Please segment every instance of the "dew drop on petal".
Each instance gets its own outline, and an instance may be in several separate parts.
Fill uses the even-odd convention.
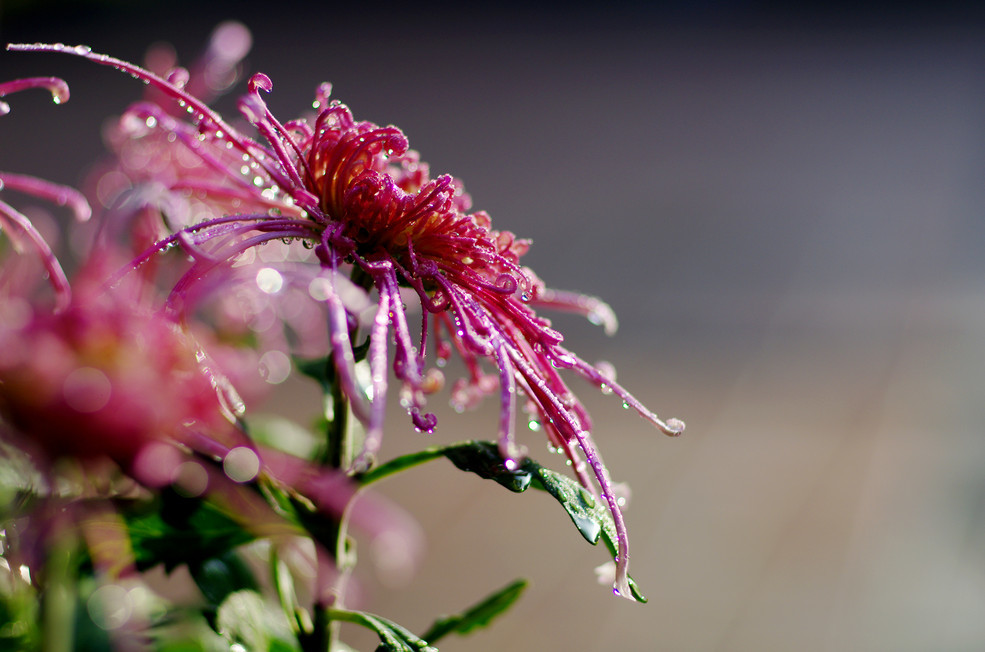
[[[534,419],[528,420],[528,427],[531,431],[536,432],[540,431],[542,429],[542,425],[539,420]]]
[[[674,437],[683,433],[685,429],[685,424],[682,420],[675,418],[669,418],[666,423],[667,428]]]

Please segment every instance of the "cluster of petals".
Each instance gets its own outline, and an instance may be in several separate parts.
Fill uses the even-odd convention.
[[[157,306],[156,290],[137,275],[120,276],[121,258],[117,250],[99,247],[92,249],[71,282],[47,242],[28,216],[0,197],[0,226],[15,249],[0,265],[0,440],[14,443],[47,478],[61,460],[72,460],[86,475],[99,474],[108,460],[147,489],[170,487],[186,495],[207,495],[257,536],[275,536],[286,542],[302,532],[273,510],[249,484],[262,479],[303,495],[314,507],[337,518],[352,502],[356,489],[345,475],[253,442],[240,426],[244,406],[229,377],[238,378],[234,355],[187,321]],[[415,555],[421,541],[416,527],[403,513],[379,501],[365,498],[351,516],[353,525],[379,540],[400,536],[411,544],[409,555]],[[88,220],[91,214],[87,201],[75,190],[30,176],[0,172],[0,196],[9,190],[69,208],[80,221]],[[0,83],[0,97],[29,88],[47,88],[60,103],[69,98],[66,84],[55,78],[39,78]],[[107,510],[52,493],[46,502],[68,502],[54,512],[76,513],[84,533],[95,509],[103,519]],[[52,521],[42,515],[25,528],[8,527],[8,538],[37,539]],[[126,551],[119,526],[100,529],[98,548]],[[330,590],[332,566],[319,554],[319,591]],[[34,286],[41,277],[49,281],[51,298]],[[106,560],[118,572],[127,567],[125,558]],[[44,497],[51,486],[38,488]]]
[[[160,252],[179,244],[194,260],[171,290],[169,306],[181,311],[187,296],[215,273],[233,266],[244,254],[274,241],[304,242],[317,260],[316,268],[326,277],[319,296],[327,310],[330,346],[340,382],[366,432],[364,448],[355,463],[357,470],[371,464],[379,449],[383,430],[389,359],[401,388],[401,402],[420,431],[432,431],[437,419],[425,411],[425,398],[442,386],[442,376],[427,360],[445,361],[455,351],[465,363],[467,375],[453,386],[453,400],[464,407],[497,390],[501,407],[497,438],[506,467],[515,467],[525,453],[514,432],[519,409],[527,410],[551,443],[567,456],[581,483],[607,503],[619,536],[614,591],[628,597],[628,543],[619,501],[591,434],[590,416],[559,375],[566,369],[619,398],[668,435],[680,435],[684,424],[677,419],[662,421],[616,382],[611,371],[591,365],[563,346],[563,338],[534,308],[547,308],[578,312],[614,332],[616,320],[607,305],[592,297],[548,289],[520,260],[530,244],[508,232],[494,230],[485,212],[469,212],[471,201],[458,180],[446,174],[433,178],[399,129],[355,120],[348,107],[329,98],[330,85],[322,85],[315,96],[313,116],[288,122],[273,117],[262,96],[273,88],[268,76],[255,73],[238,105],[241,114],[260,136],[248,137],[189,90],[189,74],[179,67],[161,75],[86,48],[36,44],[9,46],[16,50],[65,51],[127,72],[173,102],[140,102],[124,115],[116,146],[119,152],[142,147],[171,150],[171,164],[155,169],[123,160],[119,162],[133,193],[162,188],[167,197],[194,197],[197,210],[165,216],[173,230],[139,255],[132,265],[138,268]],[[367,326],[369,382],[360,380],[353,351],[359,325],[339,288],[337,271],[344,270],[378,295],[375,314]],[[404,307],[407,289],[420,300],[422,317],[419,329],[411,329]]]

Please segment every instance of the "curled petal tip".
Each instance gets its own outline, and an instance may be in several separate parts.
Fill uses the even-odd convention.
[[[635,601],[635,598],[629,585],[628,579],[624,578],[621,581],[617,580],[613,585],[613,595]]]
[[[255,93],[259,90],[270,92],[272,89],[272,81],[266,74],[259,72],[253,75],[249,81],[249,88],[251,92]]]
[[[684,431],[686,426],[682,420],[675,418],[671,418],[667,420],[663,429],[666,434],[673,437],[680,436]]]
[[[63,80],[56,77],[33,77],[0,83],[0,97],[31,88],[42,88],[50,91],[54,104],[61,104],[67,102],[70,96],[69,85]],[[4,103],[0,102],[0,115],[9,112],[9,106]]]

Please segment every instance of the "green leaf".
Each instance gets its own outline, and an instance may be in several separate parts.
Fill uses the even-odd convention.
[[[336,379],[335,375],[333,355],[311,359],[307,358],[294,357],[293,361],[297,369],[302,373],[317,381],[325,394],[330,394],[334,383]],[[368,337],[363,343],[352,348],[355,363],[365,359],[369,350],[370,341]]]
[[[255,536],[238,523],[232,520],[208,501],[197,498],[187,498],[166,489],[157,500],[139,507],[132,506],[124,512],[138,568],[143,570],[163,563],[168,572],[185,563],[193,565],[218,556],[238,546],[253,540]]]
[[[379,616],[365,612],[339,609],[329,609],[328,615],[331,619],[353,623],[375,631],[380,639],[381,643],[378,649],[388,652],[436,652],[436,648],[430,646],[426,640],[418,637],[405,628]]]
[[[472,441],[443,448],[442,453],[460,469],[466,471],[475,473],[481,477],[493,480],[510,490],[517,493],[525,491],[530,485],[532,478],[532,467],[540,466],[528,460],[524,461],[517,469],[507,469],[495,443],[486,441]]]
[[[294,360],[295,367],[303,374],[317,381],[325,394],[330,394],[335,374],[332,365],[331,357],[324,357],[313,359],[306,359],[295,357]]]
[[[229,595],[242,590],[258,590],[258,584],[251,570],[234,551],[227,551],[221,555],[199,562],[192,562],[188,564],[190,573],[206,600],[212,605],[220,605]]]
[[[548,492],[562,505],[579,531],[589,543],[596,545],[608,522],[612,520],[608,510],[592,494],[573,479],[533,463],[537,467],[534,473],[534,487]],[[613,534],[616,533],[612,522]]]
[[[216,629],[231,643],[238,644],[251,651],[264,652],[285,652],[294,651],[298,649],[289,625],[282,612],[265,602],[260,594],[252,590],[242,590],[230,594],[219,607],[216,619]]]
[[[21,650],[29,650],[38,649],[42,640],[41,627],[40,597],[35,587],[17,577],[13,568],[9,576],[0,581],[0,649]]]
[[[560,503],[582,536],[595,546],[601,539],[614,559],[617,554],[617,543],[618,537],[612,516],[604,502],[596,500],[593,495],[574,479],[547,468],[528,458],[515,469],[507,469],[495,443],[486,441],[470,441],[442,448],[441,452],[460,469],[475,473],[484,478],[493,480],[512,491],[519,493],[531,486],[549,493]],[[647,600],[631,577],[629,583],[634,598],[641,603]]]
[[[450,633],[465,635],[476,629],[488,626],[490,622],[511,607],[524,591],[529,583],[525,580],[519,579],[489,596],[459,615],[440,617],[422,637],[431,644]]]

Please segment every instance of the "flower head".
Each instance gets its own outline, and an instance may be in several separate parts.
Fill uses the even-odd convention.
[[[244,253],[274,240],[300,241],[313,249],[319,267],[327,273],[351,265],[354,277],[379,294],[368,336],[369,388],[358,381],[352,344],[358,327],[334,282],[324,283],[319,298],[327,305],[331,349],[341,384],[368,433],[357,466],[370,464],[379,448],[382,435],[390,341],[395,342],[392,371],[402,386],[401,401],[419,430],[432,431],[437,419],[424,411],[426,396],[442,386],[441,372],[428,366],[429,358],[441,362],[457,350],[469,372],[453,386],[453,401],[465,407],[484,395],[498,392],[501,409],[498,430],[499,449],[507,467],[515,467],[524,453],[515,433],[518,406],[528,410],[551,442],[569,457],[581,483],[606,501],[614,519],[619,539],[614,588],[628,598],[628,544],[619,502],[591,434],[592,424],[587,412],[559,374],[566,369],[617,396],[668,435],[680,435],[685,425],[676,419],[662,421],[613,380],[611,371],[594,367],[563,346],[563,337],[534,309],[544,307],[578,312],[614,331],[616,322],[610,308],[596,298],[548,289],[520,260],[530,245],[509,232],[493,230],[488,214],[470,211],[470,199],[461,182],[447,174],[433,178],[399,129],[355,120],[347,106],[329,99],[330,86],[322,84],[315,97],[313,116],[283,123],[272,115],[262,97],[273,88],[269,78],[259,72],[250,79],[248,92],[239,101],[240,112],[259,134],[259,140],[244,135],[185,87],[188,75],[177,69],[161,77],[127,62],[74,48],[14,45],[11,50],[63,50],[130,73],[173,100],[188,114],[179,115],[155,102],[135,105],[124,118],[132,126],[126,146],[142,143],[171,150],[170,164],[127,172],[167,191],[169,197],[193,195],[201,209],[189,222],[168,217],[175,230],[138,257],[137,265],[177,243],[195,259],[171,292],[171,307],[181,309],[182,297],[211,272],[230,265]],[[423,307],[420,329],[413,332],[404,311],[401,288],[409,288]]]

